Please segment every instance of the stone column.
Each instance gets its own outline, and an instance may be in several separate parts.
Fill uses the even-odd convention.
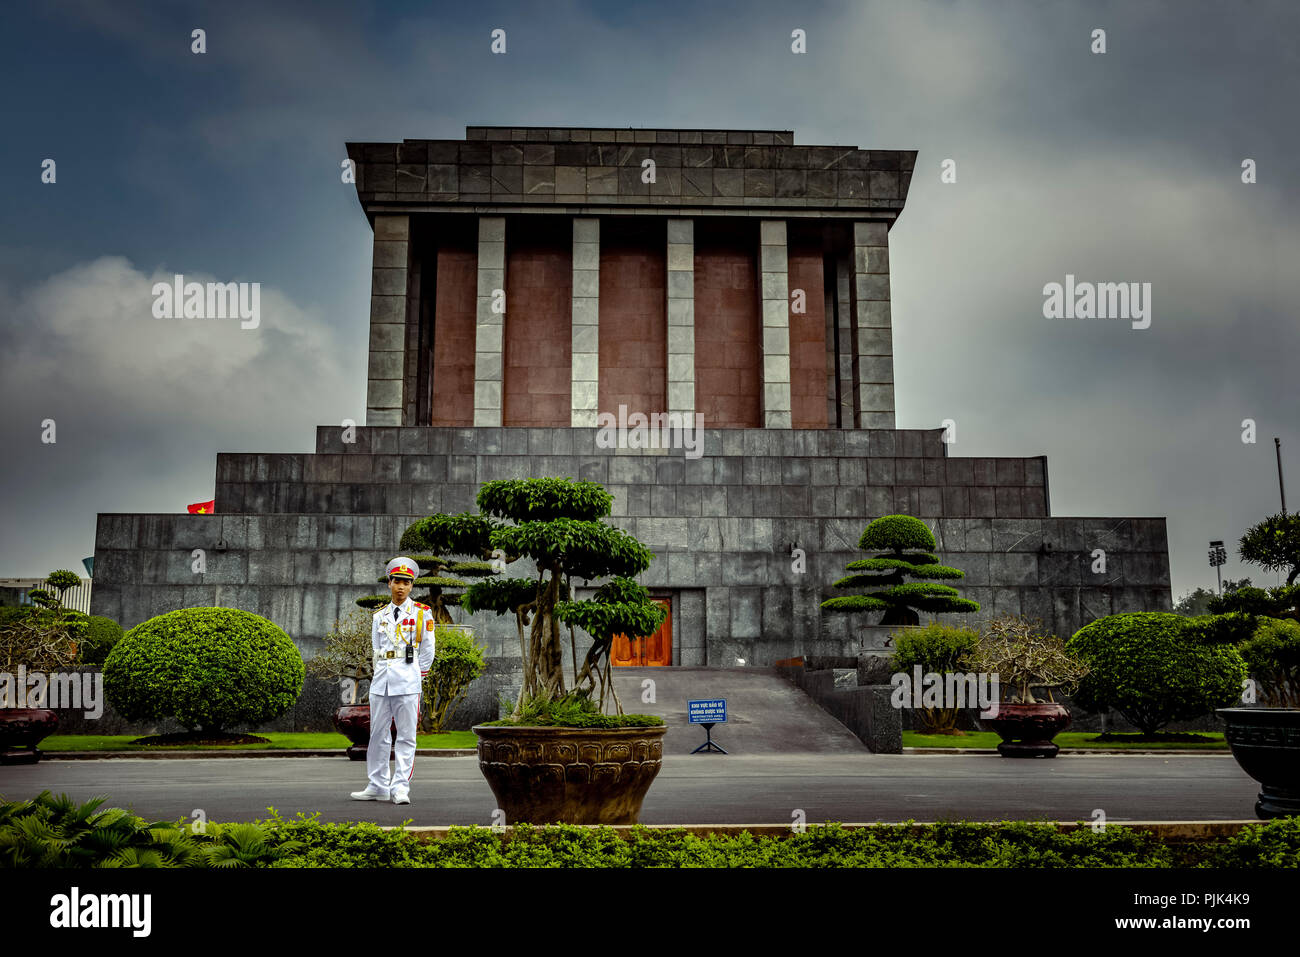
[[[512,306],[507,300],[504,313],[493,312],[493,303],[498,293],[504,298],[505,280],[505,217],[479,216],[475,353],[474,426],[502,426],[503,335],[505,318]]]
[[[683,414],[683,422],[693,427],[696,408],[695,391],[694,264],[693,219],[668,219],[667,224],[667,412]]]
[[[760,269],[762,309],[763,413],[765,428],[792,428],[791,407],[788,265],[786,223],[782,220],[761,220],[760,225]]]
[[[575,217],[573,222],[572,287],[571,323],[572,340],[571,407],[571,427],[597,427],[599,371],[599,219],[595,217]]]
[[[403,424],[405,359],[410,261],[410,220],[408,215],[375,215],[372,272],[372,284],[366,414],[366,426],[399,426]]]
[[[857,428],[895,429],[895,417],[889,275],[888,270],[888,227],[884,222],[854,222],[853,284],[857,374],[856,391],[858,395]]]
[[[838,420],[841,428],[853,428],[856,424],[857,397],[853,335],[851,264],[846,254],[836,256],[835,263],[836,272],[835,279],[836,312],[838,353],[838,365],[836,371],[838,378],[839,413]]]

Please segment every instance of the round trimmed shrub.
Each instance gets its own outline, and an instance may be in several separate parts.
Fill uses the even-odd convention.
[[[107,616],[87,616],[85,620],[85,630],[79,648],[79,660],[81,664],[94,665],[102,665],[110,652],[123,635],[123,630],[117,622]]]
[[[126,632],[108,655],[103,667],[105,694],[127,720],[156,720],[172,717],[189,729],[199,728],[211,732],[238,725],[259,726],[292,708],[302,690],[305,668],[301,654],[287,634],[270,620],[240,609],[204,607],[178,610],[151,618]]]
[[[1203,644],[1196,623],[1174,613],[1123,613],[1104,617],[1080,629],[1066,644],[1067,651],[1081,658],[1092,669],[1081,681],[1073,700],[1089,711],[1113,708],[1148,735],[1173,721],[1193,718],[1239,702],[1248,671],[1240,653],[1233,646]]]
[[[935,549],[936,543],[933,534],[924,522],[914,517],[900,514],[895,514],[877,518],[868,525],[860,538],[859,547],[864,550],[915,550],[930,552]]]

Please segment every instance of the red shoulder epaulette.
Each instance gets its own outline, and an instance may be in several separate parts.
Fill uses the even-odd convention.
[[[415,607],[426,610],[430,610],[430,606],[420,603],[417,602],[413,603]]]

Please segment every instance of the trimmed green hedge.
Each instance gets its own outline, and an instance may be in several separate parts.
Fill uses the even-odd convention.
[[[1066,644],[1066,650],[1082,659],[1092,669],[1081,681],[1073,700],[1090,712],[1111,707],[1148,735],[1172,721],[1194,718],[1239,702],[1247,674],[1246,665],[1238,651],[1230,645],[1203,644],[1202,631],[1193,620],[1169,612],[1119,614],[1103,617],[1079,630]]]
[[[1099,833],[1086,826],[1065,832],[1046,822],[942,823],[920,827],[888,825],[848,830],[837,823],[810,825],[804,833],[775,836],[690,834],[684,829],[634,828],[624,836],[610,828],[516,825],[509,834],[496,834],[489,828],[453,827],[443,840],[423,840],[401,828],[386,830],[373,823],[321,823],[319,813],[287,820],[272,808],[270,819],[246,823],[207,823],[198,834],[189,821],[149,822],[118,808],[100,809],[103,797],[79,806],[66,797],[44,793],[30,801],[0,803],[0,867],[198,867],[215,866],[388,868],[393,867],[816,867],[1241,868],[1300,868],[1300,817],[1281,818],[1246,826],[1230,839],[1164,843],[1157,835],[1114,825]]]
[[[485,828],[452,827],[446,839],[423,841],[399,829],[386,831],[373,824],[327,824],[301,814],[289,821],[276,814],[266,824],[274,838],[299,842],[303,848],[276,861],[274,867],[789,867],[1027,867],[1031,868],[1188,867],[1294,868],[1300,865],[1300,818],[1284,818],[1249,826],[1227,841],[1163,842],[1156,835],[1113,825],[1100,834],[1085,826],[1065,833],[1049,823],[1011,822],[1000,824],[957,822],[926,826],[890,825],[847,830],[839,824],[810,825],[804,833],[777,836],[733,835],[693,835],[683,829],[634,828],[626,838],[609,828],[516,825],[507,837]]]
[[[213,731],[238,725],[258,726],[290,710],[301,692],[306,668],[300,653],[288,635],[270,620],[240,609],[201,607],[177,610],[149,619],[128,631],[108,655],[103,667],[105,694],[126,720],[141,721],[173,717],[187,728]]]

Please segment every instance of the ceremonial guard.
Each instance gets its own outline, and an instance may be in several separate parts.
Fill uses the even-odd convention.
[[[369,693],[371,729],[367,758],[368,784],[364,791],[352,792],[351,797],[357,800],[391,800],[396,804],[410,804],[409,791],[413,773],[417,726],[423,679],[432,665],[435,655],[435,625],[432,608],[410,600],[410,592],[419,573],[418,567],[409,557],[397,557],[387,564],[387,575],[392,601],[375,613],[372,620],[373,675]],[[390,775],[389,749],[395,752],[395,768]],[[397,738],[393,744],[390,723],[395,721]]]

